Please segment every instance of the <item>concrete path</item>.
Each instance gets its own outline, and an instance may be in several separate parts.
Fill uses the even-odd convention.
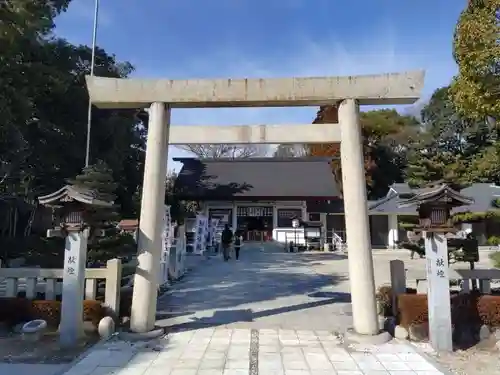
[[[394,341],[383,345],[348,345],[343,342],[342,334],[351,324],[351,320],[346,267],[326,267],[337,262],[345,264],[344,257],[332,254],[286,254],[278,249],[247,246],[242,253],[240,261],[223,262],[220,258],[213,258],[199,263],[184,280],[176,284],[170,292],[160,298],[158,306],[158,324],[167,327],[167,335],[155,341],[134,343],[116,340],[96,346],[89,354],[64,375],[308,375],[443,375],[428,358],[416,352],[414,347]],[[332,275],[332,268],[339,270]]]
[[[239,262],[232,258],[228,263],[217,257],[201,264],[184,280],[175,285],[172,291],[161,297],[158,306],[158,325],[168,327],[172,330],[213,326],[229,326],[233,328],[274,328],[297,329],[328,329],[341,332],[350,327],[352,323],[347,270],[336,274],[320,272],[319,269],[325,260],[331,261],[340,260],[345,257],[332,254],[291,254],[271,245],[266,248],[256,245],[243,247]]]
[[[36,364],[20,364],[0,363],[0,375],[57,375],[64,371],[69,365],[58,365]]]
[[[393,342],[378,346],[368,345],[346,346],[339,343],[338,338],[328,331],[256,329],[230,329],[219,327],[184,331],[171,334],[164,338],[148,344],[143,343],[111,342],[95,350],[64,375],[439,375],[443,374],[431,362],[408,345]]]

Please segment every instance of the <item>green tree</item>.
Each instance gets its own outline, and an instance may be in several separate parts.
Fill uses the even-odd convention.
[[[136,253],[137,248],[133,237],[129,234],[120,232],[117,227],[117,221],[119,217],[116,204],[110,207],[103,207],[95,206],[90,208],[90,215],[91,234],[89,238],[88,255],[89,262],[106,262],[107,260],[121,256],[128,256]],[[113,179],[112,171],[103,161],[98,161],[97,163],[88,167],[84,168],[83,172],[74,179],[67,181],[75,188],[82,191],[92,191],[98,199],[109,202],[114,202],[116,198],[115,192],[118,186]],[[95,229],[104,229],[105,233],[101,236]]]
[[[466,8],[461,14],[456,27],[454,39],[454,56],[459,68],[459,73],[454,79],[451,87],[454,101],[461,113],[471,117],[483,119],[489,116],[498,119],[500,112],[500,44],[498,36],[500,32],[500,0],[469,0]]]
[[[395,182],[402,182],[406,165],[407,154],[411,146],[418,138],[420,123],[414,117],[401,115],[396,110],[378,110],[361,113],[360,121],[362,127],[366,177],[368,194],[371,200],[385,195],[390,185]],[[332,170],[337,182],[341,187],[341,168],[339,159],[340,155],[340,143],[321,144],[307,145],[309,155],[318,156],[327,156],[332,157]],[[336,106],[323,106],[318,113],[314,123],[338,123],[338,115]]]
[[[414,186],[421,186],[433,181],[443,180],[450,183],[466,184],[483,180],[480,169],[471,174],[471,166],[478,163],[484,148],[493,144],[491,134],[485,121],[480,119],[470,119],[458,112],[452,99],[450,88],[448,86],[436,90],[427,104],[423,108],[421,114],[423,130],[417,142],[413,144],[409,153],[408,166],[406,172],[406,176],[409,183]]]
[[[177,192],[175,190],[175,182],[178,176],[178,174],[174,171],[168,171],[166,178],[166,194],[165,201],[167,205],[170,205],[170,212],[172,221],[179,223],[183,223],[186,218],[196,215],[200,208],[199,202],[193,201],[188,201],[180,199]]]
[[[73,179],[68,180],[69,184],[79,191],[89,191],[93,193],[97,199],[114,204],[108,207],[98,206],[92,206],[90,209],[91,215],[90,224],[95,228],[106,228],[118,220],[119,216],[117,212],[117,208],[114,202],[116,198],[115,192],[118,186],[115,182],[112,175],[112,171],[103,161],[98,161],[97,163],[88,167],[84,168],[82,173],[78,175]]]
[[[0,8],[1,23],[0,44],[1,48],[0,63],[0,192],[22,196],[33,202],[36,196],[55,190],[64,184],[65,179],[79,173],[84,164],[88,97],[84,77],[90,72],[91,50],[88,46],[75,46],[53,35],[54,18],[68,6],[69,1],[25,0],[21,1],[10,1]],[[146,129],[133,111],[119,110],[101,110],[94,107],[92,119],[91,148],[91,160],[104,160],[112,170],[114,178],[119,184],[116,194],[123,215],[130,216],[135,214],[133,196],[142,183]],[[118,62],[115,57],[97,47],[95,71],[96,75],[111,77],[125,77],[133,71],[131,64]]]

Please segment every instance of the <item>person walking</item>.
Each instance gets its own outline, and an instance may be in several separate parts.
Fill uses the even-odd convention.
[[[242,245],[243,239],[243,235],[242,237],[241,232],[237,231],[239,232],[236,232],[234,243],[235,252],[235,256],[236,260],[239,260],[240,250]]]
[[[221,235],[221,241],[224,261],[228,261],[230,258],[229,253],[231,244],[233,240],[233,234],[229,227],[226,223],[223,231]]]

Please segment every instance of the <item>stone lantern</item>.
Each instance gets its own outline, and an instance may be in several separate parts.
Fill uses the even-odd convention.
[[[453,350],[452,338],[450,293],[448,265],[448,249],[446,233],[455,232],[450,213],[453,208],[474,203],[473,199],[462,195],[446,184],[433,186],[418,190],[412,198],[400,202],[400,207],[416,206],[419,218],[419,224],[413,231],[422,233],[425,241],[426,270],[429,319],[429,330],[430,342],[434,350],[448,352]]]
[[[417,191],[416,195],[409,199],[400,202],[400,207],[416,206],[419,217],[419,224],[415,229],[416,232],[423,232],[446,233],[456,231],[451,219],[451,211],[453,208],[474,203],[473,199],[462,195],[447,185],[444,184],[437,187],[431,187],[422,189]]]
[[[90,229],[92,209],[98,207],[112,207],[114,203],[100,198],[94,190],[81,189],[68,185],[53,193],[39,197],[40,204],[54,208],[54,214],[55,227],[48,230],[47,237],[57,236],[65,238],[65,249],[63,279],[61,319],[60,328],[60,342],[65,346],[71,346],[76,344],[78,339],[83,333],[83,305],[85,281],[85,273],[87,253],[87,243]]]
[[[78,188],[71,185],[67,185],[55,192],[38,198],[39,202],[42,205],[54,208],[54,221],[55,226],[54,230],[69,231],[81,231],[85,229],[89,226],[91,219],[90,214],[92,208],[101,207],[112,207],[115,202],[100,199],[99,194],[93,190]]]

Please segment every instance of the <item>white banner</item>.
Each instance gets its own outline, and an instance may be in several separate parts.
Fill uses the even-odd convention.
[[[166,284],[168,281],[168,272],[169,254],[169,250],[173,243],[173,227],[171,221],[170,210],[170,206],[165,206],[165,214],[163,220],[163,225],[164,229],[162,235],[162,250],[160,264],[159,284],[162,285]]]
[[[193,249],[193,254],[201,254],[205,251],[207,246],[208,222],[208,218],[202,215],[197,215],[196,218],[194,234]]]

